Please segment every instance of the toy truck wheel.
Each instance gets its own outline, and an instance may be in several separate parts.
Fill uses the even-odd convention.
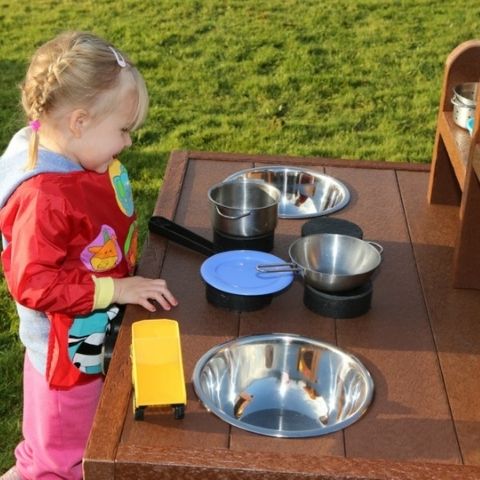
[[[144,419],[144,414],[145,406],[140,406],[135,408],[134,416],[135,420],[143,421]]]
[[[144,420],[144,414],[145,406],[138,406],[137,408],[135,393],[133,395],[133,407],[134,419],[136,420],[140,420],[140,421]]]
[[[175,419],[183,419],[185,414],[185,405],[183,404],[177,404],[173,406],[174,408],[174,415]]]

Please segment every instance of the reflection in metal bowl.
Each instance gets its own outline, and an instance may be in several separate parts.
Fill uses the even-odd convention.
[[[350,200],[350,193],[345,185],[333,177],[317,172],[295,167],[277,166],[269,166],[244,170],[234,173],[224,181],[241,180],[255,180],[267,183],[277,188],[282,194],[278,208],[278,217],[283,218],[305,218],[329,214],[344,208]]]
[[[364,414],[372,399],[374,387],[370,374],[357,358],[331,345],[311,339],[289,334],[263,334],[244,337],[216,346],[203,355],[194,367],[193,380],[195,391],[205,407],[227,423],[248,431],[274,437],[307,437],[323,435],[344,428],[358,420]]]

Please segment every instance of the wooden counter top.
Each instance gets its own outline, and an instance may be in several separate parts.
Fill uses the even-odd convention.
[[[458,207],[427,203],[428,166],[324,159],[193,152],[174,152],[171,156],[154,214],[165,216],[207,238],[213,238],[208,213],[207,190],[235,171],[268,163],[305,166],[336,177],[349,187],[352,199],[347,207],[333,215],[359,224],[366,239],[375,240],[384,247],[382,266],[374,279],[372,305],[368,313],[358,318],[337,320],[316,315],[303,305],[303,287],[300,280],[263,310],[246,313],[234,313],[209,305],[198,269],[206,257],[151,234],[146,242],[139,269],[141,275],[164,278],[181,303],[176,309],[151,315],[139,307],[128,307],[118,338],[85,457],[85,479],[296,479],[479,479],[480,475],[480,291],[452,288],[452,256],[459,223]],[[331,343],[359,357],[371,373],[375,384],[375,399],[364,417],[342,431],[310,439],[282,439],[265,437],[234,428],[207,412],[197,399],[190,380],[195,363],[210,347],[240,335],[267,332],[296,333]],[[129,355],[131,322],[145,318],[171,318],[179,321],[188,399],[185,419],[176,421],[170,411],[145,411],[144,422],[133,420],[131,370]],[[287,260],[289,244],[299,237],[304,220],[279,220],[273,253]]]

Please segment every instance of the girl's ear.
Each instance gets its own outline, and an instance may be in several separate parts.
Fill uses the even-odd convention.
[[[89,116],[87,111],[83,109],[76,109],[71,112],[69,119],[69,128],[71,132],[75,138],[80,138],[82,135],[85,127],[89,119]]]

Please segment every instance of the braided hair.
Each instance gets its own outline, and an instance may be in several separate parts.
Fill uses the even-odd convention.
[[[107,42],[91,33],[81,32],[65,32],[44,44],[36,51],[32,59],[21,88],[22,105],[32,130],[30,139],[27,169],[33,169],[37,160],[41,122],[60,107],[85,108],[99,108],[98,95],[117,86],[122,68],[127,68],[132,73],[137,89],[137,109],[132,131],[144,122],[148,108],[148,95],[143,78],[131,61]]]

